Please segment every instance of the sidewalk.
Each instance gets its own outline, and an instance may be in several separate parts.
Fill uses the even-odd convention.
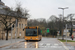
[[[15,39],[14,40],[13,38],[11,43],[11,39],[7,40],[0,40],[0,46],[6,45],[14,43],[21,41],[24,41],[24,39],[16,39],[16,42]]]
[[[70,37],[67,37],[67,40],[72,40]],[[59,39],[62,39],[62,37],[59,37]],[[66,37],[63,38],[66,40]],[[74,41],[75,41],[75,37],[73,40]],[[57,38],[58,38],[58,37],[57,36]]]
[[[75,42],[67,42],[67,45],[66,42],[63,42],[67,47],[69,50],[75,50]]]
[[[75,42],[67,42],[67,45],[66,42],[63,42],[68,49],[71,50],[75,50]],[[72,40],[70,37],[67,37],[67,40]],[[59,37],[59,39],[62,39],[62,37]],[[64,40],[66,40],[66,37],[64,37]],[[73,40],[74,41],[75,41],[75,37]]]

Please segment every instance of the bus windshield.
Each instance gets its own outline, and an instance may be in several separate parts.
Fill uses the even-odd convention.
[[[37,29],[26,29],[26,36],[37,36]]]

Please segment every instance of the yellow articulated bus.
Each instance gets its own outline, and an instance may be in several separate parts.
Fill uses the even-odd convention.
[[[33,27],[27,27],[29,26],[25,27],[25,39],[26,41],[31,40],[39,40],[39,42],[42,38],[42,36],[40,28],[37,27],[39,26]]]

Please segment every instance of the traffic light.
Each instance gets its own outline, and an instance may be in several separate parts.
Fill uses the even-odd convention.
[[[71,36],[73,32],[73,28],[71,28],[70,32],[70,36]]]
[[[14,24],[12,26],[14,29]]]

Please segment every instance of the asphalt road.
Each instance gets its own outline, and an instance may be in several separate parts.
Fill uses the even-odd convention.
[[[57,40],[57,38],[47,38],[43,37],[41,41],[27,41],[29,42],[24,41],[13,45],[2,48],[0,48],[0,50],[66,50],[66,48],[62,43]]]

